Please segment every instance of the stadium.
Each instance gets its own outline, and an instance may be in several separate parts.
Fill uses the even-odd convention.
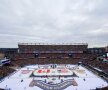
[[[0,0],[0,90],[108,90],[108,0]]]
[[[88,44],[86,43],[71,43],[55,44],[35,43],[18,43],[18,48],[1,48],[0,51],[1,62],[0,69],[0,89],[3,90],[52,90],[108,90],[108,47],[88,48]]]

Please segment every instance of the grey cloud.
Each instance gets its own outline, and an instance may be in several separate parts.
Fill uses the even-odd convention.
[[[106,0],[77,0],[53,0],[55,1],[47,0],[41,0],[43,1],[37,0],[14,0],[16,1],[10,0],[11,1],[4,0],[0,0],[0,47],[17,47],[17,43],[20,42],[32,42],[37,43],[35,42],[55,43],[73,43],[86,42],[90,44],[90,46],[104,46],[108,44],[108,39],[107,41],[108,35],[108,31],[107,33],[108,25],[108,10],[107,12],[108,6],[108,1]]]

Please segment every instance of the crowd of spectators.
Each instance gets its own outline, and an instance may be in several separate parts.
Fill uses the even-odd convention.
[[[87,49],[88,44],[87,46],[87,44],[75,45],[27,45],[23,44],[25,45],[21,44],[23,45],[18,45],[19,47],[19,52],[23,53],[27,53],[35,51],[68,51],[68,50],[72,51],[70,50],[75,51],[79,51],[77,50],[82,51],[88,50]]]
[[[21,54],[23,55],[19,54],[15,55],[18,57],[16,59],[16,57],[11,60],[11,62],[10,66],[6,66],[4,66],[0,67],[0,78],[4,77],[15,71],[16,70],[14,70],[11,68],[9,67],[11,66],[15,66],[22,67],[26,65],[37,64],[78,64],[78,62],[82,62],[84,63],[100,69],[106,72],[107,74],[108,72],[108,63],[106,62],[102,62],[98,60],[97,59],[97,55],[95,54],[86,54],[82,53],[84,54],[75,54],[71,57],[67,55],[63,54],[65,56],[63,57],[67,57],[69,58],[59,58],[59,54],[48,54],[48,57],[47,54],[44,54],[40,56],[45,57],[47,56],[47,58],[43,58],[35,57],[33,53],[33,55],[29,54]],[[51,58],[48,58],[49,57]],[[55,57],[57,58],[54,58]]]
[[[1,67],[0,68],[0,79],[1,79],[6,76],[15,71],[15,70],[11,68],[8,66],[3,66]]]
[[[100,69],[108,73],[108,69],[107,66],[108,68],[108,63],[106,62],[102,62],[98,60],[97,59],[97,55],[95,54],[73,54],[72,57],[68,56],[68,54],[42,54],[36,57],[35,56],[34,54],[21,54],[23,55],[19,54],[21,55],[17,55],[17,57],[15,57],[15,59],[11,62],[16,65],[22,66],[30,64],[54,64],[52,63],[57,64],[77,64],[78,62],[82,62],[88,64],[92,66]]]
[[[15,56],[11,61],[11,65],[16,66],[20,66],[18,67],[22,66],[34,64],[77,64],[78,62],[82,62],[90,65],[94,67],[96,67],[108,73],[108,69],[107,66],[108,68],[108,63],[106,62],[102,62],[98,60],[97,59],[97,55],[95,54],[88,54],[82,53],[84,54],[72,54],[72,56],[70,56],[67,54],[42,54],[36,57],[34,54],[17,54],[13,56]],[[46,58],[43,58],[44,57]]]

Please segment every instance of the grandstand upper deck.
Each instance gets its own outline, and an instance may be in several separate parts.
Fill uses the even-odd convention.
[[[86,51],[87,51],[88,44],[86,43],[75,43],[71,44],[73,43],[68,44],[70,43],[60,44],[49,44],[35,43],[20,43],[18,44],[19,50],[19,52],[26,53],[30,52],[34,52],[37,51],[35,52],[40,51],[72,51],[70,52],[75,51],[81,52]]]

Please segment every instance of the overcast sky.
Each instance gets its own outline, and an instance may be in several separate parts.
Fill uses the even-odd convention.
[[[89,47],[100,46],[104,46],[108,45],[108,0],[0,0],[0,47],[17,47],[19,41],[20,42],[28,42],[36,43],[40,42],[49,43],[85,43],[85,42],[89,44]]]

